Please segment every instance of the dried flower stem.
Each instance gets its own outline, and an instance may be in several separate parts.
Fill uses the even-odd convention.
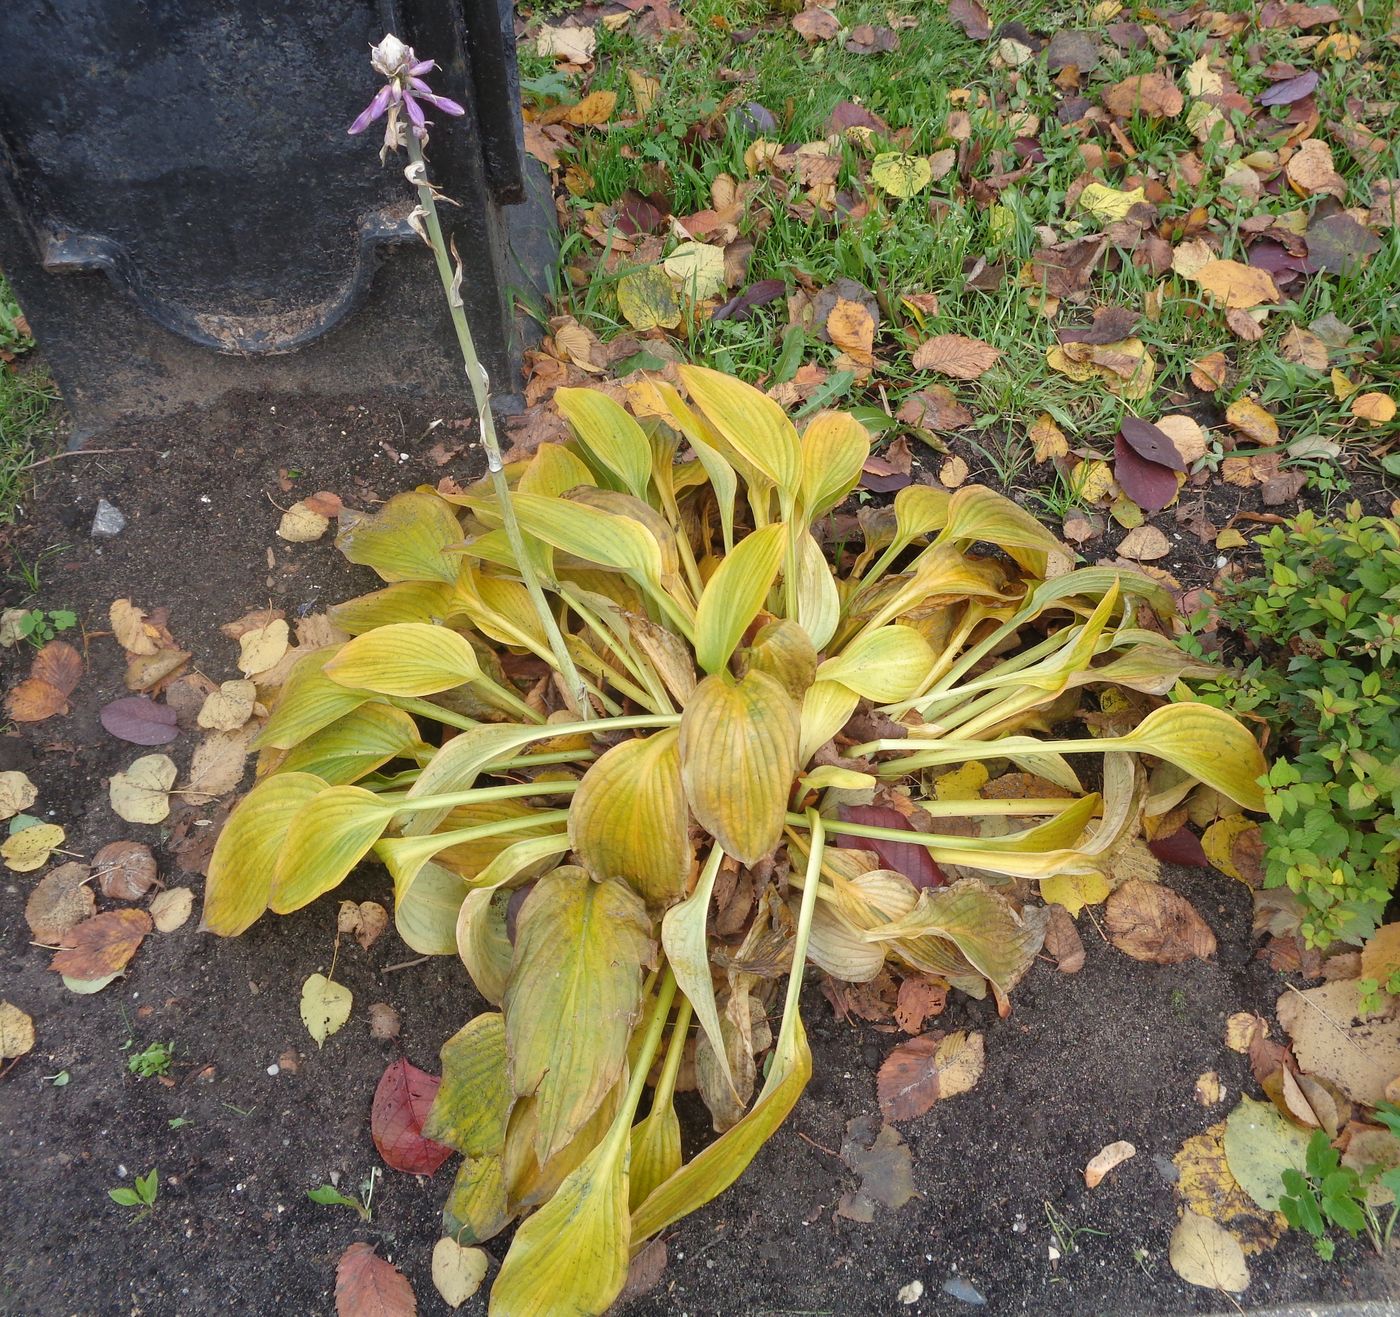
[[[505,476],[490,403],[489,378],[477,354],[460,296],[456,289],[450,254],[446,245],[432,189],[427,180],[425,160],[419,140],[412,134],[407,134],[407,147],[425,224],[463,358],[481,428],[481,440],[509,545],[540,621],[568,695],[581,719],[591,717],[591,707],[586,687],[570,655],[562,633],[540,585],[513,508],[509,486]]]

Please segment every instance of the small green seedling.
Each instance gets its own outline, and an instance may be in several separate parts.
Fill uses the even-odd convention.
[[[372,1200],[378,1174],[378,1168],[373,1168],[368,1176],[361,1184],[361,1198],[357,1200],[344,1194],[332,1185],[325,1184],[307,1192],[308,1198],[320,1205],[332,1205],[348,1207],[355,1210],[365,1224],[372,1221]]]
[[[192,1120],[183,1116],[168,1119],[168,1128],[172,1130],[177,1130],[195,1124]]]
[[[16,619],[15,629],[20,637],[39,647],[54,639],[58,633],[71,629],[77,624],[77,615],[73,611],[64,609],[58,610],[30,609]]]
[[[48,1083],[57,1089],[65,1086],[70,1082],[71,1076],[67,1070],[61,1070],[55,1074],[42,1077],[43,1082]]]
[[[171,1068],[175,1049],[172,1044],[153,1042],[141,1052],[131,1056],[128,1061],[128,1070],[142,1078],[165,1076]]]
[[[126,1207],[138,1209],[136,1220],[146,1215],[153,1209],[158,1195],[158,1170],[154,1167],[144,1176],[136,1176],[133,1187],[122,1186],[108,1190],[109,1197],[117,1204]]]
[[[1378,1165],[1364,1166],[1360,1172],[1343,1164],[1324,1131],[1315,1131],[1307,1148],[1305,1172],[1290,1167],[1281,1174],[1286,1194],[1280,1197],[1279,1206],[1290,1226],[1311,1234],[1318,1257],[1329,1262],[1335,1255],[1335,1241],[1328,1236],[1328,1228],[1336,1226],[1354,1238],[1365,1233],[1378,1255],[1384,1252],[1391,1241],[1400,1212],[1400,1167],[1383,1172]],[[1368,1191],[1374,1182],[1391,1192],[1394,1203],[1387,1218],[1370,1203]],[[1394,1132],[1400,1133],[1400,1109],[1389,1104],[1376,1114]]]

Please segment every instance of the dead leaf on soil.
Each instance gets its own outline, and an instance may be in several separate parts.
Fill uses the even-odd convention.
[[[189,801],[195,804],[205,804],[237,788],[242,779],[252,742],[260,729],[261,721],[251,720],[235,730],[209,732],[196,748],[191,759],[189,777],[184,790]]]
[[[1250,1284],[1250,1275],[1243,1250],[1238,1240],[1214,1220],[1188,1210],[1173,1232],[1169,1246],[1169,1260],[1174,1271],[1191,1285],[1232,1293],[1242,1293]]]
[[[454,1309],[458,1308],[478,1291],[489,1268],[489,1257],[483,1249],[460,1244],[449,1237],[441,1237],[433,1248],[431,1272],[434,1285],[445,1302]]]
[[[27,824],[12,831],[0,847],[0,857],[9,870],[19,873],[33,872],[47,863],[53,851],[62,846],[65,839],[64,829],[59,825],[39,822],[26,815],[18,815],[11,825]]]
[[[250,677],[265,672],[275,666],[287,652],[289,641],[289,629],[285,619],[279,617],[260,627],[255,628],[239,636],[240,652],[238,667],[245,675]]]
[[[8,1061],[24,1055],[31,1051],[35,1043],[35,1034],[32,1017],[7,1001],[0,1001],[0,1061]]]
[[[981,1077],[985,1060],[983,1035],[979,1032],[968,1033],[960,1030],[948,1034],[938,1033],[920,1035],[894,1049],[880,1068],[877,1085],[880,1107],[887,1121],[900,1121],[916,1118],[931,1109],[935,1101],[957,1096],[972,1089]]]
[[[304,501],[298,501],[290,506],[282,515],[275,532],[278,538],[291,543],[309,543],[320,539],[329,528],[330,521],[327,516]]]
[[[1120,1139],[1105,1146],[1085,1165],[1084,1176],[1086,1186],[1091,1189],[1096,1188],[1113,1169],[1135,1156],[1137,1150],[1131,1142]]]
[[[1143,524],[1132,529],[1119,544],[1116,550],[1119,556],[1139,561],[1154,561],[1164,557],[1171,551],[1171,545],[1165,534],[1158,528],[1149,524]]]
[[[353,1002],[351,990],[319,973],[309,975],[304,983],[300,1001],[300,1015],[310,1034],[319,1046],[323,1046],[326,1038],[338,1031],[348,1020]]]
[[[103,705],[98,715],[103,728],[112,735],[131,744],[150,746],[168,744],[179,735],[175,710],[157,703],[145,695],[131,695],[117,699]]]
[[[910,975],[901,982],[895,1010],[895,1019],[901,1030],[912,1035],[921,1035],[926,1019],[941,1014],[946,1004],[948,989],[946,984],[933,982],[919,975]]]
[[[440,1077],[426,1074],[401,1056],[386,1068],[376,1088],[371,1109],[371,1133],[380,1155],[391,1168],[411,1174],[432,1175],[453,1152],[452,1148],[423,1136],[423,1125],[441,1082]]]
[[[401,1024],[398,1012],[388,1003],[377,1002],[370,1005],[368,1012],[371,1037],[376,1041],[383,1042],[391,1041],[399,1036]]]
[[[68,862],[53,870],[42,879],[30,894],[25,907],[25,917],[35,941],[47,945],[58,945],[71,929],[93,915],[96,910],[95,897],[88,883],[90,877],[88,867],[81,862]]]
[[[14,722],[38,722],[59,714],[66,714],[69,709],[68,698],[82,676],[83,660],[76,649],[64,642],[55,640],[45,645],[34,658],[28,676],[11,689],[6,698],[6,712]]]
[[[1194,1086],[1195,1099],[1203,1106],[1208,1107],[1215,1105],[1222,1101],[1225,1095],[1225,1090],[1218,1073],[1213,1070],[1204,1073],[1198,1077]]]
[[[337,921],[339,933],[354,935],[362,948],[367,952],[388,926],[388,914],[384,906],[372,901],[356,902],[345,900],[340,903]]]
[[[1303,991],[1286,992],[1277,1003],[1277,1017],[1292,1040],[1293,1052],[1301,1069],[1334,1083],[1352,1100],[1373,1107],[1386,1099],[1386,1087],[1400,1072],[1400,1005],[1390,998],[1380,1014],[1360,1018],[1360,988],[1355,980],[1340,980]]]
[[[159,630],[145,623],[146,613],[132,604],[129,598],[121,598],[113,601],[109,608],[109,621],[117,641],[130,656],[154,654],[159,646]]]
[[[1060,972],[1070,974],[1078,972],[1085,964],[1085,950],[1073,918],[1063,905],[1050,905],[1048,915],[1044,947],[1056,961]]]
[[[841,1158],[848,1168],[861,1178],[860,1189],[844,1195],[836,1210],[836,1216],[867,1223],[873,1220],[876,1206],[897,1210],[915,1196],[911,1153],[898,1132],[888,1125],[882,1125],[873,1115],[854,1117],[847,1125],[840,1152]]]
[[[1217,944],[1214,933],[1186,899],[1160,884],[1133,879],[1116,889],[1109,897],[1104,913],[1112,943],[1134,959],[1157,964],[1174,964],[1193,958],[1206,959],[1215,954]]]
[[[105,845],[92,858],[92,873],[104,896],[114,900],[133,901],[140,899],[157,883],[157,864],[151,848],[137,841],[120,840]]]
[[[943,334],[930,339],[918,347],[913,356],[913,367],[919,370],[933,370],[956,379],[975,380],[994,365],[1001,355],[999,350],[982,341],[957,334]]]
[[[194,894],[191,888],[179,887],[160,892],[151,902],[149,910],[156,930],[164,934],[175,931],[186,923],[192,911]]]
[[[38,789],[25,773],[17,770],[0,772],[0,822],[28,809],[38,800]]]
[[[411,1285],[399,1270],[376,1254],[373,1246],[363,1241],[350,1244],[337,1263],[335,1296],[337,1317],[415,1317],[417,1310],[416,1300]],[[591,29],[584,29],[591,36]]]
[[[95,915],[70,929],[62,940],[61,949],[54,955],[49,968],[69,978],[84,981],[100,979],[122,972],[154,925],[147,911],[127,908]]]
[[[109,799],[113,811],[126,822],[152,824],[162,822],[169,814],[170,806],[168,794],[176,779],[177,769],[174,761],[164,753],[137,758],[125,771],[114,774],[109,783]]]
[[[196,720],[198,726],[207,730],[231,731],[243,726],[252,715],[257,695],[256,685],[250,680],[230,680],[223,683],[206,697],[198,713]]]

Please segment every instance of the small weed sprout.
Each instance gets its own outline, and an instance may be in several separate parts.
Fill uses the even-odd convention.
[[[158,1194],[158,1169],[153,1167],[145,1176],[136,1176],[133,1187],[120,1186],[107,1190],[108,1194],[112,1201],[118,1205],[137,1210],[133,1220],[140,1220],[153,1210]]]
[[[171,1068],[175,1049],[173,1044],[153,1042],[142,1051],[133,1055],[128,1058],[128,1068],[130,1072],[142,1078],[153,1078],[167,1075]]]

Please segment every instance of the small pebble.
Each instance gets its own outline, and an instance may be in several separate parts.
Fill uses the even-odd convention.
[[[99,498],[90,533],[95,537],[104,538],[116,537],[125,529],[127,522],[125,515],[113,504],[104,498]]]
[[[266,1073],[271,1077],[277,1076],[280,1072],[280,1066],[276,1063],[274,1063],[267,1067]]]
[[[924,1287],[921,1281],[916,1279],[903,1286],[898,1292],[897,1297],[900,1303],[907,1306],[917,1303],[924,1293]]]

